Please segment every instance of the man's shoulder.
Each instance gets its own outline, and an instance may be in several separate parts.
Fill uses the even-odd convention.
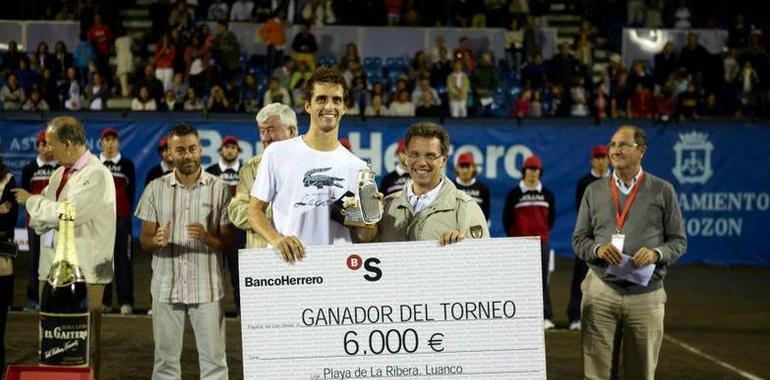
[[[644,174],[644,182],[651,188],[656,191],[663,190],[674,191],[674,187],[672,183],[662,178],[650,173],[645,171]]]
[[[259,166],[262,160],[262,154],[258,154],[250,158],[243,164],[242,169],[247,167],[252,168]]]

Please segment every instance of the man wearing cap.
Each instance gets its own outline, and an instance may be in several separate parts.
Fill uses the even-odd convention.
[[[238,183],[235,195],[231,200],[228,206],[228,212],[232,223],[241,230],[246,231],[246,248],[263,248],[267,246],[267,242],[252,230],[249,226],[247,218],[250,193],[254,183],[262,157],[258,154],[246,161],[240,170]],[[256,120],[260,137],[260,143],[264,149],[274,142],[281,141],[297,136],[297,119],[296,114],[291,107],[278,103],[272,103],[264,107],[257,113]],[[269,207],[266,212],[268,218],[272,218]]]
[[[100,143],[102,150],[100,160],[111,172],[115,187],[116,197],[116,232],[114,248],[115,274],[115,283],[117,290],[117,300],[120,307],[120,313],[124,315],[132,314],[134,301],[133,292],[132,236],[131,215],[135,193],[135,170],[133,162],[127,158],[122,156],[120,152],[120,142],[117,129],[112,128],[104,128],[101,133]],[[112,299],[112,284],[106,286],[103,299],[103,304],[106,310],[110,310]]]
[[[75,244],[79,262],[87,284],[91,322],[90,342],[91,359],[97,379],[99,375],[100,365],[102,298],[105,285],[113,281],[113,255],[116,221],[116,203],[114,182],[108,169],[87,149],[85,129],[77,119],[69,116],[61,116],[51,120],[46,130],[47,147],[61,166],[51,175],[49,184],[40,195],[33,195],[21,188],[13,189],[19,203],[25,203],[30,216],[30,226],[41,235],[41,248],[38,275],[41,290],[55,257],[54,242],[58,239],[59,206],[62,201],[70,201],[76,208]]]
[[[157,151],[161,159],[160,163],[152,167],[147,173],[144,184],[144,189],[153,180],[171,172],[174,168],[173,158],[171,153],[168,149],[168,139],[166,135],[161,137]]]
[[[604,145],[596,145],[591,150],[591,171],[579,179],[576,188],[576,211],[579,211],[583,195],[588,185],[602,178],[607,178],[610,174],[608,166],[609,162],[608,155],[608,148]],[[570,323],[569,330],[580,330],[580,306],[582,298],[582,293],[580,286],[587,272],[588,268],[585,261],[576,256],[574,263],[570,299],[567,312]]]
[[[406,183],[403,190],[385,197],[383,217],[377,225],[376,240],[383,242],[433,240],[438,240],[440,245],[455,243],[467,237],[477,239],[490,237],[486,219],[480,207],[470,196],[455,187],[451,180],[442,174],[448,160],[449,144],[449,136],[445,129],[439,125],[431,122],[418,122],[409,127],[405,137],[406,153],[406,163],[411,177]]]
[[[503,210],[503,226],[509,237],[539,236],[541,241],[541,263],[544,316],[544,329],[551,329],[555,327],[552,321],[552,310],[548,282],[548,276],[550,256],[549,247],[549,234],[554,224],[556,215],[555,199],[552,193],[542,184],[541,179],[543,173],[541,158],[533,154],[525,160],[522,168],[523,178],[507,195]]]
[[[397,146],[396,155],[398,162],[396,168],[385,176],[382,179],[378,190],[386,196],[402,190],[403,186],[410,177],[406,164],[406,145],[404,139],[400,139]]]
[[[466,152],[459,155],[455,169],[456,176],[455,183],[457,189],[463,191],[476,201],[481,208],[488,223],[490,219],[490,194],[488,186],[477,179],[478,169],[472,152]]]
[[[218,177],[226,184],[230,192],[231,196],[235,194],[237,186],[239,182],[239,171],[241,167],[241,163],[238,159],[241,150],[238,143],[238,137],[231,135],[223,137],[220,149],[220,158],[218,163],[213,164],[206,168],[206,172]],[[233,235],[234,243],[231,247],[224,252],[225,261],[229,271],[234,294],[234,301],[239,313],[240,311],[238,257],[238,249],[244,246],[246,237],[242,230],[236,230]]]
[[[45,130],[41,130],[37,136],[36,148],[38,153],[37,158],[22,168],[21,187],[32,194],[40,194],[43,190],[48,185],[50,177],[58,166],[58,162],[54,158],[51,150],[47,149]],[[30,217],[27,212],[26,217],[28,236],[28,241],[30,253],[29,282],[27,288],[28,304],[23,308],[26,310],[35,310],[39,308],[39,282],[37,279],[37,274],[40,251],[40,236],[35,232],[33,228],[29,227]]]
[[[673,186],[668,182],[642,170],[641,161],[647,150],[646,133],[639,127],[627,125],[621,127],[613,134],[609,146],[609,157],[614,170],[610,178],[597,181],[588,186],[582,199],[571,244],[577,255],[587,263],[590,269],[582,283],[581,330],[584,375],[585,379],[607,379],[620,377],[638,379],[654,379],[663,336],[666,295],[663,285],[668,266],[684,254],[687,244],[684,223]],[[622,263],[629,270],[652,269],[648,283],[639,278],[625,276],[616,266]],[[623,357],[623,374],[619,374],[620,356]]]

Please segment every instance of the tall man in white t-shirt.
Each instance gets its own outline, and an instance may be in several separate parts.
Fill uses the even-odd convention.
[[[307,133],[298,137],[274,143],[265,149],[249,202],[248,219],[250,227],[280,253],[284,260],[291,263],[304,257],[304,247],[351,242],[354,234],[357,239],[371,240],[372,230],[362,227],[350,228],[332,219],[332,204],[349,193],[356,193],[358,171],[367,164],[339,144],[339,124],[346,111],[347,88],[344,76],[335,70],[320,67],[304,85],[304,109],[310,116],[310,127]],[[265,216],[265,210],[272,201],[273,223]]]

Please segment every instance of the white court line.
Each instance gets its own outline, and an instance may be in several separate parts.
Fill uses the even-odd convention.
[[[763,378],[750,373],[718,359],[715,357],[705,353],[688,344],[674,338],[666,334],[663,338],[675,344],[696,355],[709,360],[721,366],[734,372],[747,379],[752,380],[764,380]]]

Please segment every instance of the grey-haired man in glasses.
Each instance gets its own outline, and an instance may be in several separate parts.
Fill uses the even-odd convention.
[[[608,379],[618,377],[620,348],[622,347],[624,378],[637,379],[654,379],[663,334],[666,294],[662,283],[668,266],[685,253],[687,243],[682,216],[673,187],[670,183],[642,170],[641,161],[647,150],[646,134],[641,128],[634,126],[622,126],[613,135],[609,145],[609,158],[614,169],[610,178],[599,180],[588,186],[582,199],[574,232],[572,245],[579,257],[587,262],[590,269],[582,285],[583,293],[581,326],[584,375],[585,379]]]

